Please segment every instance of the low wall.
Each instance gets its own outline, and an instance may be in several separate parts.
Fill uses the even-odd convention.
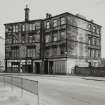
[[[105,67],[78,67],[76,66],[74,70],[74,74],[78,75],[89,76],[96,76],[105,77]]]

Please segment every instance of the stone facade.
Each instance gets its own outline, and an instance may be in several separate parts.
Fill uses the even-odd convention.
[[[89,62],[94,66],[98,65],[98,62],[101,57],[101,26],[96,24],[92,21],[90,21],[78,15],[74,15],[67,12],[62,14],[55,16],[51,16],[51,14],[47,14],[45,19],[34,20],[30,20],[22,22],[13,23],[5,24],[5,36],[6,40],[5,45],[5,50],[6,58],[5,56],[6,64],[6,70],[10,72],[27,72],[32,73],[32,72],[36,73],[55,74],[71,74],[71,69],[77,65],[80,66],[88,66]]]

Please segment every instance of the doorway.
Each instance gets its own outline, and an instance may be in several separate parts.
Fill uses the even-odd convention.
[[[33,68],[32,65],[27,65],[27,67],[28,71],[27,69],[28,73],[32,73],[33,72]]]
[[[47,59],[44,63],[44,73],[47,74],[48,74],[48,63]]]
[[[52,74],[53,74],[53,61],[49,61],[49,73]]]
[[[38,62],[35,63],[36,74],[40,74],[40,63]]]

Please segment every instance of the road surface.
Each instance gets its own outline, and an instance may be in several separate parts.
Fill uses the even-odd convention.
[[[34,80],[38,80],[39,82],[39,95],[40,105],[105,105],[105,79],[101,80],[89,79],[81,77],[73,76],[42,76],[44,75],[39,76],[35,75],[37,76],[32,75],[34,76],[23,76],[21,77],[26,78]]]

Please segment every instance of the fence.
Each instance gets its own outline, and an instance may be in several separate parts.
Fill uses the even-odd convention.
[[[39,100],[38,87],[38,81],[31,80],[18,77],[11,76],[1,75],[0,78],[0,82],[3,82],[5,84],[3,85],[10,84],[11,86],[15,86],[22,89],[23,90],[25,90],[33,94],[37,95],[38,99],[38,101],[37,99],[38,105],[39,105]]]
[[[105,77],[105,67],[80,67],[76,66],[74,72],[76,75],[90,76],[96,76]]]

